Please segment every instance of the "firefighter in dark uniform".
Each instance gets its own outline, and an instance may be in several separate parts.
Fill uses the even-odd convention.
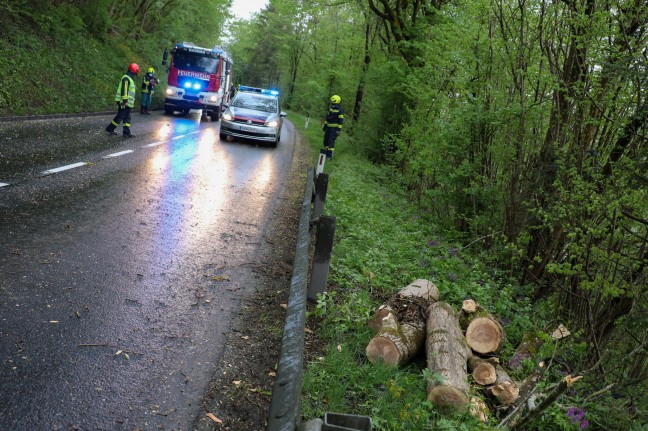
[[[105,129],[110,135],[116,135],[115,129],[119,126],[120,122],[123,123],[123,136],[129,138],[135,137],[130,132],[131,110],[135,104],[136,86],[133,78],[136,77],[140,70],[140,66],[135,63],[131,63],[128,68],[127,72],[122,78],[117,89],[114,101],[117,103],[118,109],[117,114],[109,125]]]
[[[330,99],[330,104],[323,128],[324,134],[324,142],[323,144],[327,159],[332,159],[333,157],[335,142],[341,131],[344,119],[344,113],[340,104],[341,100],[341,97],[337,95],[333,95]]]

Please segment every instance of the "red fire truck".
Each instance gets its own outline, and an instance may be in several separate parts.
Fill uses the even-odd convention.
[[[171,53],[171,59],[169,64],[168,81],[165,96],[165,113],[170,116],[176,111],[180,111],[186,114],[192,109],[200,109],[215,121],[219,119],[224,101],[227,102],[231,80],[232,62],[228,55],[222,47],[205,48],[186,42],[175,45]],[[162,64],[166,65],[169,54],[168,50],[165,50]]]

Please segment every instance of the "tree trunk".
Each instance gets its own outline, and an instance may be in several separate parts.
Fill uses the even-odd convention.
[[[366,355],[371,363],[382,362],[388,365],[401,365],[410,361],[422,347],[425,340],[425,311],[429,305],[437,301],[439,297],[438,288],[428,280],[418,279],[401,290],[384,305],[377,310],[373,318],[368,323],[369,327],[373,329],[375,335],[370,341],[366,349]]]
[[[459,323],[457,314],[448,303],[439,302],[428,307],[426,351],[427,355],[427,366],[433,378],[427,382],[427,399],[433,403],[444,408],[457,409],[461,410],[467,408],[469,400],[469,386],[467,376],[467,359],[470,354],[465,342]]]

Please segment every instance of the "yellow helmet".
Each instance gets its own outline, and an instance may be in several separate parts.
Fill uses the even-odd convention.
[[[153,67],[149,67],[147,71],[149,73],[154,73],[154,69]]]
[[[335,104],[339,104],[341,101],[341,97],[338,95],[333,95],[330,99],[331,103]]]

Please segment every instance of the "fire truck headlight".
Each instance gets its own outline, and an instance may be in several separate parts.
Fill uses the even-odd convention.
[[[218,97],[213,95],[209,97],[209,101],[212,102],[216,102],[218,101]]]
[[[173,95],[174,93],[174,91],[173,90],[168,88],[167,90],[166,88],[166,94],[169,95]]]

